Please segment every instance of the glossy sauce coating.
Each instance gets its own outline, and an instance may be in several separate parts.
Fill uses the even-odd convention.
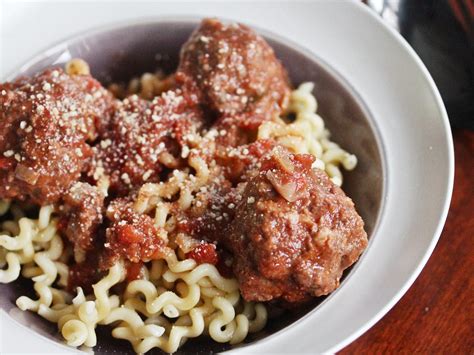
[[[111,224],[106,231],[105,254],[108,256],[104,260],[105,267],[111,265],[117,260],[121,258],[129,261],[133,263],[144,262],[165,257],[168,250],[166,246],[167,241],[163,236],[163,231],[156,227],[152,218],[147,215],[138,213],[133,210],[133,204],[126,199],[119,198],[112,201],[107,208],[106,215]]]

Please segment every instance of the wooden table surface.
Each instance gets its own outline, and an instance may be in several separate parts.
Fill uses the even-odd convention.
[[[474,131],[454,131],[454,138],[456,166],[453,197],[446,224],[435,250],[421,274],[406,294],[392,310],[366,333],[339,353],[340,355],[367,353],[393,353],[416,354],[422,353],[439,354],[474,354],[474,220]]]

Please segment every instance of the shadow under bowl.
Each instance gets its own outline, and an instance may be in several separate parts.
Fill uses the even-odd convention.
[[[318,112],[333,135],[331,139],[358,157],[358,164],[355,170],[349,172],[345,171],[343,189],[353,200],[359,213],[365,221],[365,227],[370,239],[373,234],[383,202],[383,177],[382,148],[379,142],[373,120],[364,104],[353,88],[334,70],[321,59],[287,40],[257,29],[268,41],[288,71],[291,80],[294,86],[307,81],[315,82],[314,93],[318,101]],[[113,82],[124,82],[147,71],[152,72],[159,68],[167,72],[173,71],[179,60],[179,52],[182,45],[199,23],[199,19],[190,20],[163,19],[152,22],[128,24],[91,32],[63,42],[51,48],[27,63],[14,76],[32,75],[48,67],[62,66],[71,58],[81,58],[88,62],[91,68],[92,75],[105,84]],[[0,307],[15,320],[57,343],[64,344],[55,324],[50,323],[32,312],[23,312],[16,308],[15,301],[21,295],[35,296],[31,282],[27,280],[19,280],[9,284],[0,284]],[[327,296],[315,299],[311,304],[269,320],[269,324],[263,331],[249,336],[245,342],[237,347],[242,347],[281,331],[311,312],[317,312],[317,308]],[[96,354],[117,353],[134,353],[128,342],[112,338],[109,327],[97,327],[98,344],[94,349]],[[234,347],[209,341],[207,338],[189,340],[177,353],[206,353],[221,352]],[[343,278],[347,278],[351,272],[351,268],[345,271]],[[149,353],[162,353],[157,348]]]

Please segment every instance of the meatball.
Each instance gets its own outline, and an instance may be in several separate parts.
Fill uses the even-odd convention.
[[[64,232],[69,241],[73,244],[76,256],[83,252],[93,249],[96,246],[94,242],[97,236],[99,227],[102,222],[102,215],[104,207],[104,194],[98,188],[87,183],[79,182],[75,182],[68,191],[63,198],[64,203],[60,210],[62,217],[61,222],[65,225]]]
[[[71,184],[78,180],[87,160],[92,154],[88,141],[94,140],[108,118],[113,107],[113,97],[95,80],[89,76],[68,76],[60,69],[49,69],[29,79],[20,79],[12,83],[0,84],[0,135],[4,138],[0,140],[0,198],[26,200],[42,205],[58,201]]]
[[[221,129],[228,128],[229,133],[240,134],[249,131],[255,131],[263,121],[271,120],[278,116],[285,108],[289,99],[290,89],[287,74],[280,62],[276,58],[273,50],[266,41],[249,28],[243,25],[232,24],[226,25],[215,19],[205,19],[182,48],[180,62],[176,78],[177,82],[192,81],[199,90],[205,106],[211,110],[217,117],[216,125]],[[238,127],[245,132],[236,131],[233,127]]]
[[[165,257],[168,252],[166,234],[163,230],[155,226],[154,221],[150,216],[143,214],[136,213],[133,209],[133,203],[124,198],[120,198],[112,201],[107,208],[106,215],[110,223],[106,231],[105,255],[102,264],[103,268],[109,267],[115,261],[119,259],[129,260],[133,263],[146,262],[151,260]]]
[[[102,170],[110,179],[110,187],[112,192],[122,196],[127,195],[130,190],[147,182],[155,182],[160,181],[160,174],[164,168],[173,169],[179,167],[182,154],[182,149],[186,144],[186,136],[197,131],[202,124],[202,115],[196,103],[196,98],[192,95],[187,95],[178,90],[168,91],[157,97],[151,102],[141,99],[135,95],[129,97],[118,103],[116,111],[101,141],[95,148],[95,158],[88,175],[99,177]]]
[[[234,256],[234,272],[239,282],[243,297],[249,301],[265,301],[280,299],[289,302],[302,302],[313,296],[325,295],[337,288],[343,270],[355,262],[367,245],[367,236],[363,228],[363,221],[357,213],[352,202],[339,187],[333,184],[323,171],[310,168],[315,158],[305,154],[296,155],[290,154],[281,147],[277,147],[262,160],[262,165],[258,173],[248,182],[236,211],[234,220],[231,224],[223,242]]]

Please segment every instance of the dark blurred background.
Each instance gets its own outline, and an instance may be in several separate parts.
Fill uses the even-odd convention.
[[[443,98],[453,128],[467,128],[474,131],[474,0],[366,0],[364,2],[383,17],[385,21],[398,30],[411,45],[418,54],[428,69],[437,85]]]

